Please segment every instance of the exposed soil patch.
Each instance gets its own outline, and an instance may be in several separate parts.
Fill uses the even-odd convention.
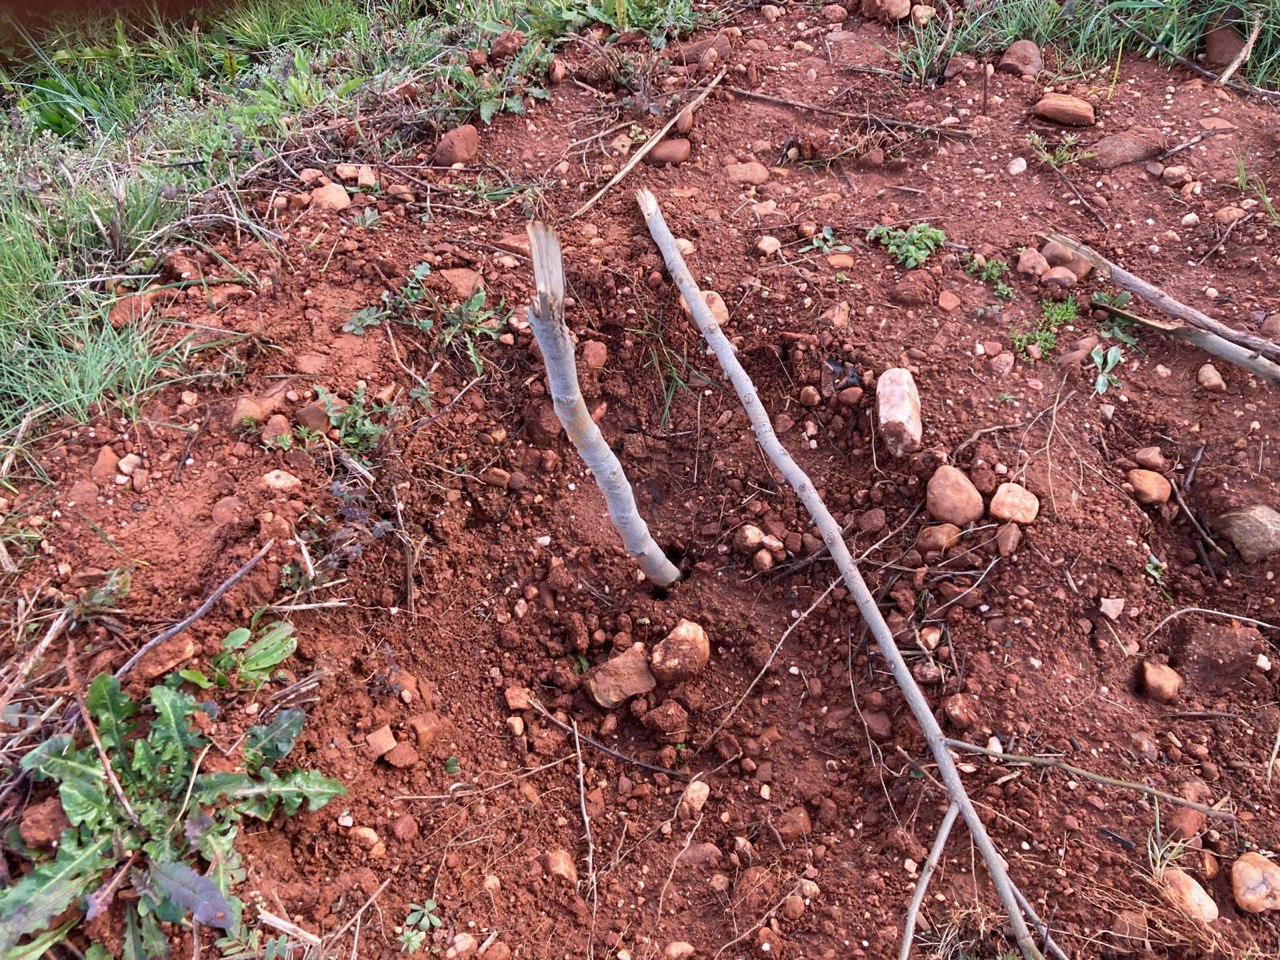
[[[1016,262],[1047,228],[1069,233],[1225,323],[1274,336],[1279,228],[1235,189],[1236,159],[1280,185],[1280,121],[1268,109],[1153,63],[1125,60],[1115,80],[1060,84],[1097,111],[1080,144],[1138,127],[1167,147],[1215,129],[1153,176],[1144,157],[1100,171],[1091,160],[1065,168],[1080,197],[1025,144],[1029,129],[1057,139],[1063,130],[1032,115],[1044,86],[1006,72],[961,75],[928,92],[847,68],[882,61],[883,28],[852,19],[834,33],[800,10],[772,23],[748,11],[711,66],[732,71],[699,111],[667,165],[644,164],[581,219],[560,224],[587,400],[630,474],[650,529],[690,575],[662,598],[637,578],[574,451],[560,436],[523,312],[533,285],[522,224],[533,212],[556,224],[598,188],[659,123],[618,97],[568,82],[529,114],[480,130],[478,168],[432,169],[433,142],[355,201],[377,220],[291,205],[302,183],[281,183],[280,251],[225,241],[218,253],[258,285],[190,287],[160,314],[247,334],[220,353],[225,379],[163,389],[134,422],[65,428],[41,452],[52,484],[24,483],[11,505],[43,539],[11,594],[77,596],[117,567],[131,567],[132,588],[115,633],[95,624],[80,641],[86,674],[118,665],[155,626],[175,622],[272,537],[276,548],[182,644],[148,663],[152,674],[214,653],[221,638],[263,604],[341,604],[291,613],[301,638],[295,672],[325,672],[297,755],[349,787],[348,800],[242,837],[260,901],[323,936],[379,893],[360,930],[359,956],[396,956],[395,929],[411,903],[439,902],[442,946],[467,933],[489,957],[660,956],[676,941],[713,956],[895,956],[905,910],[947,800],[932,783],[923,743],[841,587],[793,632],[766,677],[713,742],[707,742],[787,628],[836,578],[794,497],[760,455],[740,407],[684,314],[631,198],[640,184],[655,191],[699,281],[724,299],[728,331],[786,443],[842,523],[917,675],[953,736],[1016,754],[1039,754],[1233,811],[1236,820],[1191,823],[1178,865],[1200,880],[1222,912],[1209,928],[1173,912],[1152,883],[1147,837],[1175,811],[1136,792],[1034,768],[965,757],[966,781],[1015,877],[1072,957],[1113,951],[1119,925],[1144,921],[1154,955],[1201,956],[1275,943],[1276,918],[1235,908],[1229,866],[1245,850],[1280,848],[1268,759],[1278,723],[1271,632],[1193,613],[1155,628],[1181,607],[1212,608],[1276,623],[1277,556],[1246,562],[1224,538],[1220,554],[1200,542],[1186,510],[1205,520],[1257,504],[1279,509],[1276,390],[1217,360],[1222,385],[1203,386],[1204,353],[1143,331],[1106,395],[1094,396],[1088,308],[1038,363],[1013,350],[1010,334],[1040,320],[1042,286],[1012,270],[1010,303],[964,269],[966,251]],[[480,337],[481,378],[464,348],[389,322],[353,334],[343,327],[423,262],[425,290],[450,305],[483,288],[516,312],[498,339]],[[923,942],[994,956],[1000,928],[994,895],[957,829],[925,907]],[[260,431],[305,424],[320,389],[401,407],[361,469],[322,443],[264,448]],[[705,669],[666,671],[613,711],[596,706],[582,674],[641,643],[650,652],[684,618],[706,629],[711,657]],[[912,370],[923,406],[922,450],[896,460],[874,429],[874,381],[891,366]],[[964,534],[940,530],[924,509],[927,482],[945,461],[963,470],[983,500]],[[863,239],[871,226],[927,221],[952,244],[910,272]],[[986,511],[1006,481],[1035,493],[1040,513],[1011,532]],[[880,127],[731,92],[733,85],[779,99],[895,118],[936,132]],[[483,207],[468,193],[493,168],[536,188]],[[1181,495],[1140,505],[1141,469],[1174,479]],[[1143,679],[1145,662],[1172,667],[1182,684],[1164,700]],[[707,74],[707,62],[663,76],[660,89],[682,90]],[[838,245],[814,248],[804,224],[830,227]],[[431,370],[429,411],[407,398]],[[1251,214],[1223,240],[1228,205]],[[1112,290],[1093,275],[1069,293]],[[204,272],[228,277],[227,265],[205,257]],[[710,788],[681,798],[692,773]],[[770,539],[740,543],[745,524]],[[292,597],[313,571],[322,586]]]

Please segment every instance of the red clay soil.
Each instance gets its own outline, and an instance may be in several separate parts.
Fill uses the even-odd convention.
[[[377,176],[400,189],[356,198],[382,215],[372,227],[282,201],[273,218],[281,249],[220,241],[216,251],[240,272],[236,286],[192,287],[158,314],[245,335],[191,359],[202,378],[163,389],[134,417],[60,429],[40,452],[51,483],[25,482],[11,504],[44,539],[11,593],[78,596],[107,570],[129,566],[133,587],[115,624],[79,635],[85,674],[119,664],[150,633],[181,618],[272,537],[276,546],[249,578],[136,679],[214,654],[223,635],[264,603],[342,604],[291,613],[301,640],[292,675],[323,674],[295,760],[343,781],[348,799],[243,834],[252,901],[325,936],[364,906],[355,956],[392,957],[408,904],[436,899],[444,923],[436,944],[489,957],[663,957],[672,942],[690,942],[699,956],[878,957],[896,956],[906,907],[946,805],[918,730],[842,587],[793,631],[760,685],[709,743],[784,631],[836,578],[829,559],[799,565],[819,544],[795,498],[759,452],[740,406],[683,311],[632,199],[641,184],[655,191],[701,285],[724,295],[730,334],[785,442],[851,533],[851,545],[949,735],[1016,754],[1039,754],[1220,807],[1235,819],[1205,821],[1131,789],[981,757],[961,756],[966,782],[1015,878],[1068,955],[1236,956],[1277,942],[1276,915],[1242,913],[1231,898],[1230,865],[1243,851],[1280,849],[1268,755],[1279,721],[1270,632],[1192,613],[1156,629],[1176,609],[1199,606],[1275,622],[1278,557],[1248,564],[1230,547],[1199,549],[1187,508],[1210,523],[1229,506],[1279,504],[1276,390],[1220,360],[1221,390],[1197,383],[1206,354],[1146,330],[1101,399],[1088,364],[1057,361],[1098,327],[1086,310],[1040,363],[1011,352],[1009,330],[1039,319],[1041,288],[1017,273],[1008,305],[962,268],[964,249],[1014,262],[1048,228],[1070,233],[1211,316],[1255,332],[1276,308],[1278,226],[1235,188],[1236,158],[1280,189],[1277,114],[1180,71],[1131,57],[1116,74],[1058,84],[1095,104],[1100,123],[1079,131],[1082,149],[1107,134],[1144,126],[1170,147],[1212,127],[1217,133],[1172,157],[1200,187],[1184,190],[1137,162],[1101,171],[1089,160],[1064,171],[1107,227],[1025,143],[1032,129],[1059,140],[1064,130],[1031,116],[1043,84],[970,72],[927,92],[846,68],[886,64],[887,30],[852,18],[839,33],[798,7],[771,25],[754,11],[735,17],[728,75],[695,116],[689,158],[676,166],[641,165],[580,220],[565,219],[624,162],[617,134],[654,133],[663,121],[620,93],[569,81],[524,117],[503,117],[481,132],[479,160],[463,170],[431,168],[432,144]],[[573,298],[567,320],[598,368],[584,365],[587,398],[634,480],[642,514],[690,576],[663,597],[639,579],[608,522],[599,493],[554,423],[524,312],[532,287],[522,223],[532,213],[559,224]],[[345,334],[342,325],[425,261],[432,294],[457,303],[475,276],[515,313],[501,340],[484,342],[481,380],[467,357],[402,325]],[[240,424],[245,412],[294,422],[322,387],[350,400],[359,385],[400,405],[365,477],[318,445],[270,451]],[[1006,557],[986,519],[943,554],[919,550],[925,482],[945,459],[967,470],[982,493],[1015,479],[1040,497],[1040,513]],[[1001,956],[1003,920],[981,864],[958,826],[923,911],[920,956]],[[702,624],[712,645],[707,669],[605,712],[583,692],[582,671],[639,642],[652,649],[682,617]],[[913,370],[923,402],[924,451],[895,461],[874,432],[874,378],[895,365]],[[1200,926],[1163,901],[1147,848],[1158,827],[1188,843],[1177,864],[1203,883],[1222,915]],[[874,223],[940,226],[951,245],[911,278],[862,238]],[[735,95],[729,87],[973,134],[972,140],[901,131],[864,138],[858,121]],[[1140,506],[1127,479],[1137,450],[1156,446],[1187,501]],[[734,532],[749,522],[782,541],[770,570],[733,550]],[[484,208],[461,189],[496,174],[540,187]],[[1144,661],[1170,664],[1183,681],[1171,703],[1139,686]],[[852,250],[834,266],[800,234],[802,223],[829,226]],[[680,92],[706,78],[707,64],[660,73],[662,91]],[[140,457],[145,477],[122,484],[105,446]],[[678,806],[691,773],[711,788],[700,812]],[[228,743],[249,718],[233,703],[211,734]],[[1121,912],[1146,920],[1148,942],[1115,938]],[[401,745],[376,760],[365,736],[387,724]],[[415,378],[433,372],[430,413],[406,398]],[[1254,214],[1226,236],[1214,212],[1231,204]],[[295,599],[292,586],[310,561],[325,584]],[[235,280],[219,259],[193,254],[188,268]],[[748,161],[768,168],[764,183],[730,182]],[[1143,573],[1152,554],[1168,566],[1159,582]],[[762,235],[782,240],[780,254],[757,253]],[[1124,599],[1115,620],[1101,612],[1102,599]],[[1091,276],[1071,293],[1112,290]]]

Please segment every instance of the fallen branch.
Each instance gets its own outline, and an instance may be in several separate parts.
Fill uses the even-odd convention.
[[[1130,273],[1086,245],[1066,235],[1050,231],[1044,234],[1047,239],[1055,241],[1090,262],[1098,271],[1100,275],[1155,306],[1171,316],[1269,360],[1272,379],[1280,381],[1280,346],[1262,338],[1230,327],[1177,300],[1163,290]]]
[[[1095,773],[1053,757],[1011,754],[948,738],[945,743],[949,748],[979,754],[1003,761],[1057,769],[1078,777],[1107,785],[1129,789],[1180,806],[1195,810],[1209,817],[1230,821],[1236,820],[1234,814],[1206,805],[1191,801],[1146,785]]]
[[[946,137],[965,139],[971,139],[975,135],[967,129],[930,126],[871,114],[858,114],[813,104],[773,96],[737,87],[729,87],[729,91],[734,94],[765,102],[852,120],[858,121],[866,127],[876,127],[888,130],[900,129]]]
[[[721,81],[729,69],[725,67],[706,85],[698,96],[686,106],[674,112],[672,118],[662,127],[660,131],[644,143],[632,156],[629,160],[602,188],[571,215],[569,219],[575,219],[587,211],[624,178],[658,143],[662,141],[677,122],[681,114],[687,111],[692,113]]]
[[[165,630],[146,643],[115,672],[116,679],[123,679],[148,652],[168,640],[180,634],[208,613],[217,601],[252,570],[266,555],[274,545],[275,541],[271,539],[256,554],[218,587],[192,614],[177,624]]]
[[[605,499],[610,518],[626,549],[649,580],[663,588],[680,579],[680,571],[666,556],[650,534],[646,523],[639,514],[631,485],[621,464],[588,412],[579,387],[573,343],[564,320],[565,281],[560,244],[555,232],[544,224],[534,221],[528,227],[537,293],[529,312],[531,326],[544,360],[549,388],[557,417],[583,460],[590,469]]]
[[[930,748],[952,801],[958,805],[1008,916],[1018,946],[1026,960],[1044,960],[1032,936],[1005,865],[965,789],[956,765],[945,744],[945,737],[928,702],[913,677],[842,536],[840,528],[811,481],[779,441],[751,379],[737,359],[735,351],[711,313],[678,248],[654,195],[646,189],[636,195],[648,228],[700,331],[708,342],[735,389],[750,420],[759,445],[790,484],[809,513],[837,565],[845,585],[855,601]]]
[[[1255,9],[1254,14],[1254,22],[1249,35],[1244,45],[1218,79],[1219,85],[1227,85],[1241,66],[1247,62],[1259,37],[1265,18],[1261,9]]]
[[[1277,365],[1246,348],[1230,342],[1200,328],[1155,320],[1112,306],[1105,306],[1109,313],[1171,337],[1189,342],[1205,352],[1234,364],[1267,381],[1276,382]]]
[[[929,881],[943,853],[948,837],[959,811],[958,805],[953,801],[949,806],[939,828],[932,848],[922,869],[913,898],[906,914],[903,938],[898,960],[909,960],[918,913],[923,902]]]

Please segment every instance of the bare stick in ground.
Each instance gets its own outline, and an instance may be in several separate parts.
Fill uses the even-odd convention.
[[[536,286],[536,298],[530,309],[530,323],[546,364],[548,384],[557,416],[581,457],[590,469],[604,496],[611,521],[621,537],[628,553],[635,559],[646,577],[659,586],[666,587],[678,580],[681,574],[653,539],[644,520],[639,515],[630,483],[617,457],[609,447],[588,411],[580,391],[574,355],[574,345],[564,321],[565,284],[561,248],[555,232],[544,224],[535,222],[528,225]]]
[[[927,741],[949,795],[960,809],[1007,913],[1019,948],[1026,960],[1043,960],[1043,955],[1034,940],[1001,855],[997,851],[967,793],[955,763],[945,744],[945,737],[924,694],[917,685],[842,536],[840,528],[808,477],[779,441],[751,379],[738,360],[732,347],[713,317],[678,248],[653,193],[642,189],[636,196],[650,232],[695,321],[736,390],[752,424],[758,443],[795,491],[816,525],[861,613]]]

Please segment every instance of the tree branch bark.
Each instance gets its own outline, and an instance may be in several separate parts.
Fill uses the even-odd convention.
[[[569,438],[591,471],[605,499],[610,518],[627,551],[637,562],[646,577],[659,586],[669,586],[680,578],[680,571],[666,556],[650,534],[646,523],[639,515],[632,489],[621,464],[604,439],[597,425],[591,418],[580,391],[574,355],[574,345],[564,320],[564,277],[561,247],[555,232],[545,224],[534,222],[528,225],[537,295],[530,309],[530,322],[543,356],[555,411]]]

